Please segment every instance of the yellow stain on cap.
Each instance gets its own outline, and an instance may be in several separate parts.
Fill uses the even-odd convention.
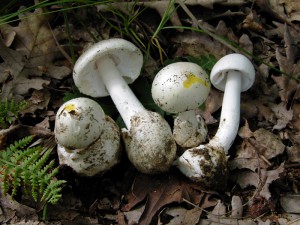
[[[64,109],[66,111],[69,113],[73,111],[75,111],[76,107],[75,104],[69,104],[65,106]]]
[[[190,88],[193,84],[200,83],[204,85],[205,87],[209,87],[208,81],[207,83],[205,80],[204,80],[191,73],[187,75],[186,76],[187,79],[183,82],[183,86],[186,88]]]

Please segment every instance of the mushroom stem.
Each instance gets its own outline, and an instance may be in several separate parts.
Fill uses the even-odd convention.
[[[219,127],[216,134],[210,141],[207,145],[213,148],[219,148],[217,149],[223,148],[226,154],[231,146],[235,138],[238,131],[240,118],[240,98],[242,77],[241,72],[233,70],[227,72],[226,83],[224,93],[221,113]]]
[[[211,188],[219,189],[226,186],[226,180],[228,176],[227,162],[227,158],[226,156],[236,136],[238,130],[240,117],[240,93],[249,89],[255,81],[255,71],[253,66],[249,60],[245,56],[238,54],[229,54],[218,61],[214,66],[211,72],[210,76],[212,84],[218,89],[224,92],[221,115],[219,127],[215,136],[210,140],[208,144],[186,150],[174,163],[179,169],[186,176]]]
[[[96,61],[97,68],[99,73],[101,73],[101,76],[106,88],[110,95],[123,120],[126,125],[127,129],[129,130],[131,126],[131,122],[130,121],[132,116],[136,115],[138,113],[146,111],[144,107],[136,97],[123,78],[120,73],[115,64],[112,58],[106,57]]]

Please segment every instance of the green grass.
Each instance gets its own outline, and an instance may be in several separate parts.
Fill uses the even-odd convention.
[[[20,4],[18,0],[14,0],[7,3],[0,11],[0,25],[20,20],[20,17],[29,16],[28,12],[32,12],[33,10],[42,9],[40,14],[62,13],[65,23],[66,30],[68,35],[69,47],[69,51],[71,55],[72,62],[75,63],[76,57],[71,36],[71,30],[69,26],[69,16],[74,12],[72,10],[87,7],[92,7],[101,4],[107,6],[108,10],[115,18],[107,18],[102,13],[98,13],[99,19],[103,20],[122,37],[125,37],[141,48],[145,55],[145,62],[147,62],[152,50],[156,51],[162,65],[164,65],[164,61],[168,57],[163,46],[160,44],[159,36],[163,30],[173,29],[178,30],[183,30],[203,33],[208,35],[225,46],[230,48],[235,52],[239,52],[249,56],[258,63],[264,64],[273,70],[299,82],[299,79],[293,75],[279,69],[266,62],[262,59],[252,54],[234,42],[225,37],[214,34],[203,27],[185,5],[182,0],[171,0],[168,5],[156,29],[152,34],[145,31],[142,23],[140,23],[139,18],[146,8],[140,7],[138,0],[131,1],[126,7],[127,14],[112,5],[108,3],[116,3],[115,1],[105,0],[104,1],[80,0],[73,1],[67,0],[52,1],[48,0],[41,1],[33,5],[22,8],[17,11],[11,11],[15,9],[15,4]],[[172,16],[178,9],[180,6],[190,18],[194,26],[167,26],[168,22]],[[89,32],[95,42],[100,41]],[[84,22],[79,20],[80,24],[84,25]]]

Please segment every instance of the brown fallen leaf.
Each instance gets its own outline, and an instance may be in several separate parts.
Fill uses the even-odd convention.
[[[200,216],[201,216],[202,212],[201,208],[186,209],[182,207],[176,207],[168,209],[167,209],[165,213],[165,214],[174,218],[167,224],[170,225],[176,225],[180,224],[181,225],[194,225],[198,224]]]
[[[255,146],[259,154],[260,155],[264,156],[268,160],[273,158],[283,153],[285,149],[285,146],[280,139],[278,135],[276,135],[269,131],[263,128],[258,128],[253,134]]]
[[[40,9],[36,9],[34,12],[19,16],[21,21],[18,26],[14,27],[7,24],[1,26],[0,29],[1,33],[5,36],[12,32],[16,33],[13,43],[14,49],[9,49],[1,40],[0,45],[0,55],[5,64],[0,67],[1,68],[9,71],[13,79],[9,82],[13,82],[12,89],[10,92],[19,94],[26,94],[30,88],[39,90],[42,89],[44,84],[48,86],[49,82],[47,79],[42,78],[42,75],[57,79],[62,79],[71,73],[71,69],[65,66],[59,66],[55,65],[55,60],[61,56],[47,22],[47,17]]]
[[[236,169],[249,169],[254,172],[258,169],[256,168],[262,168],[266,169],[270,166],[265,160],[260,157],[256,149],[246,138],[238,148],[237,150],[236,157],[228,162],[228,166],[231,171],[235,170]]]
[[[293,118],[293,111],[292,109],[288,110],[285,102],[282,102],[277,105],[274,104],[270,106],[270,107],[277,119],[277,122],[273,127],[274,130],[281,130],[285,128],[291,122]]]
[[[296,131],[300,131],[300,103],[297,103],[293,104],[292,108],[293,112],[292,126]]]
[[[289,30],[289,28],[285,23],[284,30],[284,35],[285,49],[284,49],[286,56],[285,56],[281,53],[279,48],[276,49],[276,58],[278,62],[281,71],[285,72],[285,73],[289,74],[289,76],[285,75],[286,74],[279,76],[272,76],[273,79],[276,83],[279,89],[279,95],[282,101],[284,102],[288,102],[289,98],[290,98],[292,93],[296,91],[298,87],[298,82],[294,79],[298,79],[300,76],[300,61],[296,62],[295,61],[297,52],[297,48],[295,48],[296,44],[296,42],[292,37]]]
[[[201,115],[205,121],[206,124],[212,124],[217,122],[218,120],[213,117],[212,114],[221,108],[222,105],[223,95],[221,92],[213,88],[212,88],[205,102],[205,108],[203,112]]]
[[[287,148],[287,152],[288,160],[289,162],[293,162],[297,163],[300,162],[300,145],[296,144],[292,145],[294,146],[288,147]]]
[[[0,190],[0,202],[1,208],[4,212],[4,214],[9,215],[11,215],[12,214],[8,211],[14,211],[16,215],[20,218],[25,218],[29,219],[38,220],[38,215],[36,210],[20,203],[16,201],[9,195],[4,195]],[[12,218],[7,218],[8,220],[8,221]],[[0,180],[0,184],[1,186],[1,182]]]
[[[151,224],[150,223],[155,214],[164,206],[171,203],[181,203],[184,199],[192,204],[199,205],[206,195],[210,195],[210,193],[203,192],[202,188],[198,185],[186,179],[182,175],[177,175],[178,171],[171,171],[170,173],[161,175],[152,176],[141,174],[138,175],[135,180],[131,191],[125,197],[128,203],[122,207],[122,211],[128,211],[132,210],[135,206],[146,199],[145,208],[142,214],[139,219],[138,224],[143,225]]]
[[[27,102],[27,106],[26,107],[22,112],[23,114],[28,113],[34,114],[36,110],[41,109],[46,109],[50,101],[51,95],[51,94],[48,90],[44,89],[45,90],[34,90],[31,96],[26,102]]]
[[[247,120],[245,125],[239,129],[239,135],[240,137],[244,138],[242,144],[238,147],[236,155],[233,159],[228,162],[229,167],[231,170],[238,169],[249,169],[254,172],[258,169],[256,168],[265,169],[269,168],[272,164],[267,160],[269,160],[283,153],[285,149],[285,145],[282,142],[278,136],[263,128],[260,128],[253,132],[250,130]]]
[[[280,176],[284,171],[284,163],[282,163],[279,167],[273,170],[260,169],[259,172],[254,172],[250,170],[243,170],[235,171],[231,174],[230,179],[231,179],[239,184],[241,188],[245,188],[249,186],[253,186],[257,188],[258,190],[258,195],[268,200],[271,196],[271,194],[269,190],[269,185],[274,181],[280,178]]]
[[[297,0],[283,0],[285,1],[277,0],[257,0],[256,3],[257,4],[264,10],[274,15],[278,18],[282,20],[290,22],[295,21],[300,21],[300,10],[299,1]]]

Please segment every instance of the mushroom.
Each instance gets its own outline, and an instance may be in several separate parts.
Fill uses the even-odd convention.
[[[218,89],[224,91],[219,127],[214,137],[205,145],[201,145],[197,147],[186,150],[174,163],[183,174],[195,181],[202,182],[209,187],[214,187],[217,189],[221,189],[226,186],[227,178],[227,160],[226,156],[236,136],[239,127],[240,113],[240,93],[249,89],[252,85],[255,79],[255,71],[253,66],[249,60],[244,56],[240,54],[229,54],[218,61],[214,66],[211,72],[211,83]]]
[[[122,134],[124,141],[126,151],[129,159],[132,163],[140,172],[150,174],[165,172],[171,167],[176,155],[176,144],[172,136],[172,132],[168,123],[157,113],[146,110],[136,97],[127,84],[132,82],[139,76],[143,62],[143,57],[139,49],[131,43],[125,40],[116,38],[98,42],[81,55],[74,66],[73,79],[80,92],[95,97],[101,97],[110,95],[124,122],[127,128],[122,129]]]
[[[194,63],[188,62],[176,62],[168,65],[158,72],[153,81],[151,90],[153,99],[156,104],[165,111],[171,113],[178,113],[178,114],[174,121],[173,137],[179,146],[189,148],[197,146],[205,140],[207,135],[207,131],[205,123],[201,116],[196,114],[195,110],[206,100],[210,90],[210,84],[208,75],[201,67]]]
[[[56,114],[55,127],[54,131],[56,141],[58,145],[57,150],[60,164],[66,164],[79,174],[85,176],[92,176],[104,173],[119,162],[121,152],[120,135],[120,130],[114,121],[109,117],[104,114],[104,112],[99,104],[92,99],[80,97],[68,101],[61,106]]]

